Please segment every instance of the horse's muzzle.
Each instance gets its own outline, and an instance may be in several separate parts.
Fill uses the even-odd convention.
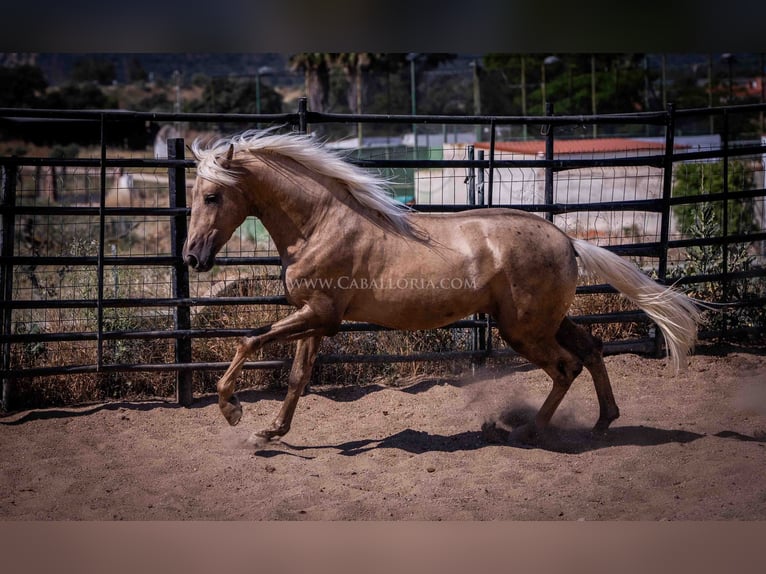
[[[196,271],[200,272],[204,272],[208,271],[214,266],[215,258],[211,256],[205,260],[201,260],[193,254],[187,254],[184,258],[184,263],[188,266]]]
[[[197,269],[199,264],[199,260],[197,256],[190,252],[189,238],[187,238],[183,245],[182,252],[182,257],[184,264],[193,269]]]
[[[198,272],[204,272],[210,270],[213,266],[215,259],[214,250],[211,248],[212,242],[209,238],[205,241],[200,246],[199,242],[189,242],[187,238],[182,251],[183,262],[188,266]]]

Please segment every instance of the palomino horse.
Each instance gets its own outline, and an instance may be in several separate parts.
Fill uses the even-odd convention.
[[[298,311],[243,338],[230,365],[217,386],[222,414],[232,426],[239,422],[243,408],[234,394],[236,379],[249,355],[274,340],[298,341],[285,400],[272,425],[254,435],[265,440],[288,433],[299,397],[310,377],[321,339],[336,334],[343,320],[365,321],[396,329],[409,330],[437,328],[477,312],[491,314],[504,341],[550,376],[554,385],[528,429],[530,434],[545,427],[583,366],[591,372],[601,411],[594,429],[604,432],[619,414],[603,359],[601,342],[565,316],[574,298],[578,274],[577,256],[583,268],[601,277],[642,308],[661,329],[676,370],[696,341],[699,311],[691,298],[654,282],[629,262],[604,249],[570,237],[543,218],[517,210],[493,208],[449,214],[423,214],[409,211],[387,194],[386,182],[342,160],[305,136],[250,131],[203,147],[198,140],[191,145],[197,162],[189,232],[183,252],[185,263],[199,272],[212,268],[216,255],[247,216],[258,216],[270,234],[281,256],[287,299]]]

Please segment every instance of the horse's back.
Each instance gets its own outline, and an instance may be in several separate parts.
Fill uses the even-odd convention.
[[[556,268],[576,266],[574,250],[569,237],[557,227],[540,216],[519,210],[502,208],[489,208],[448,214],[419,214],[412,216],[416,226],[425,230],[433,245],[442,245],[458,248],[467,244],[478,250],[490,250],[497,263],[505,267],[510,263],[515,267],[552,267]]]
[[[457,250],[469,249],[472,253],[472,265],[484,283],[491,283],[495,300],[508,296],[509,290],[517,300],[529,300],[532,307],[568,307],[574,296],[578,273],[576,255],[569,237],[554,225],[540,216],[518,210],[499,208],[490,208],[450,214],[417,216],[416,220],[429,230],[433,243],[449,246]]]

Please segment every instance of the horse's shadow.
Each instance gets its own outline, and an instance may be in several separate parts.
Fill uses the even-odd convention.
[[[606,433],[594,433],[587,429],[565,429],[551,428],[529,441],[515,439],[512,432],[506,442],[488,441],[483,431],[466,431],[452,435],[435,434],[412,429],[406,429],[381,439],[364,439],[334,444],[312,445],[298,445],[282,440],[275,444],[275,448],[266,448],[257,451],[254,455],[265,458],[334,448],[341,456],[354,456],[381,449],[395,449],[414,454],[422,454],[428,452],[441,452],[452,453],[476,450],[500,445],[508,448],[525,449],[536,449],[565,454],[579,454],[608,448],[626,446],[657,446],[670,443],[687,444],[709,435],[681,430],[670,430],[640,425],[613,427]],[[714,437],[766,444],[766,437],[753,437],[730,431],[721,431]],[[277,444],[283,445],[284,449],[276,448]]]
[[[552,425],[544,431],[530,437],[523,432],[533,420],[535,412],[532,408],[522,406],[511,409],[498,415],[496,421],[487,421],[481,430],[466,431],[451,435],[436,434],[409,428],[380,439],[366,439],[326,445],[297,445],[281,441],[287,450],[271,449],[257,451],[256,456],[268,456],[320,449],[334,449],[344,456],[354,456],[378,449],[395,449],[414,454],[422,454],[428,452],[444,452],[451,453],[476,450],[500,445],[508,448],[525,449],[537,449],[566,454],[579,454],[613,447],[634,446],[657,446],[670,443],[687,444],[709,435],[678,429],[672,430],[640,425],[615,426],[604,432],[592,432],[590,428]],[[729,439],[766,444],[766,436],[749,436],[731,431],[721,431],[712,436],[718,438]]]
[[[586,429],[558,429],[552,428],[528,441],[516,439],[511,432],[507,441],[487,440],[485,433],[481,431],[466,431],[452,435],[435,434],[412,429],[406,429],[381,439],[364,439],[336,444],[316,445],[298,445],[283,441],[279,442],[289,451],[301,452],[322,449],[334,449],[344,456],[354,456],[380,449],[395,449],[414,454],[422,454],[428,452],[442,452],[451,453],[476,450],[501,445],[511,448],[526,449],[538,449],[557,453],[576,454],[618,446],[655,446],[671,443],[687,444],[707,435],[681,430],[671,430],[642,426],[615,427],[601,436]],[[255,452],[257,456],[269,457],[289,453],[272,447]],[[739,440],[760,440],[756,438],[738,435]]]
[[[372,383],[361,385],[352,385],[337,387],[315,387],[311,386],[307,389],[307,393],[314,394],[338,402],[354,402],[374,393],[387,390],[394,390],[414,395],[425,392],[433,387],[447,384],[450,385],[461,386],[460,381],[447,378],[431,377],[426,377],[413,381],[408,381],[398,385],[389,385],[377,383]]]
[[[62,408],[50,408],[28,411],[18,414],[7,415],[7,420],[0,420],[0,425],[9,426],[20,425],[35,421],[81,417],[95,414],[102,411],[119,411],[123,410],[138,411],[151,411],[159,408],[166,409],[175,409],[184,408],[170,400],[153,400],[127,401],[110,402]],[[207,405],[194,405],[198,407]]]

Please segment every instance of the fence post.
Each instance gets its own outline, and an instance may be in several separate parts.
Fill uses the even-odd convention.
[[[474,327],[473,335],[474,345],[474,350],[486,352],[487,348],[487,338],[486,315],[483,313],[477,313],[474,317],[479,321],[484,321],[486,324],[479,327]],[[484,206],[484,190],[485,186],[484,181],[484,168],[480,167],[476,173],[476,205]],[[481,149],[476,152],[476,159],[480,161],[484,161],[484,150]],[[476,365],[484,362],[485,357],[482,357],[476,361]]]
[[[723,109],[723,116],[722,139],[722,168],[723,190],[721,233],[724,239],[728,237],[729,233],[729,227],[728,223],[729,215],[728,203],[729,187],[729,118],[728,109]],[[729,245],[726,241],[722,241],[722,296],[724,304],[729,302]],[[727,328],[728,308],[724,306],[719,336],[721,340],[725,340]]]
[[[468,201],[470,205],[476,205],[476,182],[475,167],[470,167],[468,170],[468,174],[466,182],[467,186]],[[466,149],[467,151],[467,159],[473,162],[475,155],[474,146],[468,145]]]
[[[482,203],[485,203],[487,207],[491,207],[493,196],[494,162],[495,146],[496,144],[495,139],[496,133],[494,121],[490,122],[490,138],[488,170],[488,184],[485,191],[484,183],[482,181]],[[484,352],[484,358],[488,357],[492,351],[492,341],[491,314],[479,314],[479,318],[484,322],[484,326],[479,330],[482,341],[482,349]],[[479,173],[483,173],[483,168]]]
[[[485,205],[485,189],[484,168],[480,167],[477,172],[476,189],[476,204],[481,206]],[[478,150],[477,155],[478,162],[484,160],[484,150]]]
[[[2,168],[2,196],[0,204],[5,208],[2,214],[2,230],[0,250],[0,255],[7,258],[0,266],[0,289],[2,289],[2,333],[4,337],[10,336],[12,329],[12,309],[10,305],[13,294],[13,264],[10,259],[14,252],[14,231],[16,184],[18,173],[18,166],[14,164],[4,164]],[[4,411],[9,410],[12,401],[13,387],[13,380],[6,376],[10,373],[11,361],[11,342],[7,340],[2,343],[2,395],[0,405]]]
[[[545,167],[545,202],[547,206],[552,206],[554,199],[553,176],[553,167],[549,165]],[[549,161],[554,160],[554,131],[553,126],[549,124],[546,128],[545,141],[545,159]],[[553,102],[546,102],[545,107],[545,116],[553,115]],[[553,211],[547,211],[545,216],[548,221],[553,221]]]
[[[674,158],[675,107],[673,103],[668,103],[667,110],[665,141],[665,150],[663,164],[663,175],[662,204],[660,228],[660,249],[658,267],[658,279],[660,283],[666,283],[668,262],[669,233],[672,214],[670,201],[672,193]],[[659,329],[655,329],[655,356],[662,357],[664,340],[662,334]]]
[[[171,220],[171,235],[172,239],[171,252],[174,259],[173,270],[173,298],[178,299],[186,299],[190,298],[189,279],[189,271],[182,258],[183,245],[187,235],[187,217],[185,211],[178,211]],[[168,174],[169,188],[169,202],[171,208],[182,210],[187,207],[186,196],[186,184],[185,167],[181,165],[169,166]],[[176,371],[176,400],[180,405],[189,406],[193,401],[192,371],[187,368]],[[187,364],[192,362],[192,351],[191,340],[188,335],[182,335],[175,338],[175,363],[180,364]],[[175,306],[175,330],[187,331],[191,329],[190,307],[186,304]],[[167,140],[168,160],[184,160],[184,141],[181,137]]]
[[[466,180],[467,188],[467,197],[469,205],[476,206],[477,200],[476,167],[468,167]],[[484,350],[484,338],[480,327],[472,326],[471,351]],[[471,161],[475,160],[475,149],[473,145],[466,146],[467,159]],[[472,359],[472,365],[476,366],[483,363],[484,357]],[[477,321],[484,319],[480,314],[474,314],[473,319]],[[479,151],[479,157],[483,159],[483,152]],[[481,169],[480,174],[484,172]]]
[[[100,113],[100,183],[99,206],[99,235],[97,259],[97,370],[101,371],[104,361],[104,272],[106,215],[105,215],[107,188],[106,164],[107,158],[106,131],[106,123],[105,114]]]
[[[299,98],[298,107],[298,133],[303,134],[307,134],[307,114],[308,110],[306,97]]]
[[[495,150],[496,130],[494,120],[490,121],[490,147],[489,154],[488,177],[488,183],[486,197],[486,201],[487,207],[491,207],[493,202],[494,167],[495,155]]]

